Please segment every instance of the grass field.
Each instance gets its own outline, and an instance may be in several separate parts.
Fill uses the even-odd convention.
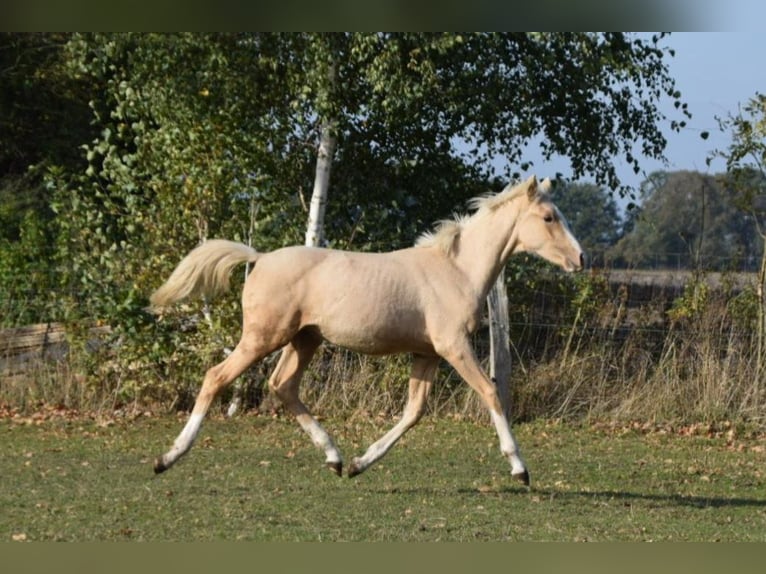
[[[456,541],[615,541],[766,541],[766,460],[763,437],[740,436],[733,430],[712,433],[700,428],[656,429],[589,427],[539,422],[515,428],[533,478],[529,491],[512,480],[491,426],[445,418],[427,419],[409,433],[379,464],[353,480],[335,477],[323,467],[323,458],[290,418],[244,415],[231,420],[210,418],[190,454],[165,474],[153,476],[151,459],[171,444],[182,424],[183,418],[144,416],[131,421],[101,421],[52,413],[36,416],[6,416],[0,419],[0,540],[102,541],[107,540]],[[360,452],[392,422],[360,419],[351,422],[325,421],[348,460]]]

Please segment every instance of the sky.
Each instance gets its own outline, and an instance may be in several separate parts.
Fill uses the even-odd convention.
[[[707,173],[718,173],[724,170],[724,163],[718,159],[708,167],[705,160],[714,149],[726,149],[731,139],[720,131],[716,118],[733,114],[758,92],[766,94],[766,75],[763,70],[766,57],[766,32],[676,32],[664,40],[664,45],[675,50],[675,57],[668,60],[670,74],[676,79],[676,87],[682,94],[681,100],[687,102],[692,116],[680,133],[672,132],[668,123],[662,128],[668,143],[665,152],[667,164],[643,158],[641,164],[645,172],[636,176],[627,166],[618,167],[618,172],[624,182],[637,188],[646,175],[659,169],[674,170],[695,170]],[[534,171],[541,179],[561,172],[566,179],[573,173],[566,158],[556,158],[546,162],[536,150],[530,149],[526,159],[534,161]],[[668,118],[684,119],[674,108],[669,98],[660,103],[660,108]],[[766,22],[766,3],[761,0],[750,15],[762,24]],[[705,130],[711,134],[706,141],[700,135]]]
[[[676,53],[669,66],[671,75],[675,78],[677,87],[681,92],[683,101],[687,102],[693,117],[679,134],[667,132],[668,145],[666,152],[670,169],[690,169],[708,171],[705,160],[711,151],[727,147],[731,139],[720,131],[716,118],[734,114],[758,92],[766,93],[766,77],[763,73],[763,61],[766,54],[766,33],[750,32],[686,32],[673,34],[668,40],[667,45],[675,49]],[[724,170],[723,161],[717,161],[709,168],[714,172]],[[699,135],[704,131],[709,131],[710,137],[704,141]],[[671,114],[671,104],[664,101],[666,114]],[[760,10],[764,13],[762,22],[766,22],[766,10]]]

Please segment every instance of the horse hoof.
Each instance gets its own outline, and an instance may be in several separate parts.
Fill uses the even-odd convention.
[[[530,485],[530,478],[529,474],[527,470],[525,470],[522,472],[517,474],[513,474],[512,477],[521,482],[526,486],[529,487]]]
[[[347,477],[352,478],[360,474],[363,470],[357,463],[356,461],[353,461],[350,465],[347,472]]]
[[[328,462],[327,461],[326,466],[338,476],[342,476],[342,462]]]
[[[159,474],[163,472],[168,468],[164,463],[162,457],[158,457],[155,461],[153,466],[154,472],[155,474]]]

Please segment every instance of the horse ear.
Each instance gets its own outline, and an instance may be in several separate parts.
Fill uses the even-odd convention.
[[[534,174],[528,178],[526,182],[525,181],[527,195],[530,200],[533,200],[537,196],[538,190],[538,184],[536,176]]]
[[[545,178],[540,184],[540,189],[543,193],[547,193],[550,191],[552,184],[550,178]]]

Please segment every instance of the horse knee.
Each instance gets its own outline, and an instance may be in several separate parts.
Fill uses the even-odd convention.
[[[201,395],[209,397],[211,399],[215,397],[226,384],[226,381],[218,365],[207,370],[203,382],[200,392]]]
[[[273,377],[267,382],[270,389],[280,401],[286,404],[290,402],[297,394],[292,379],[281,379]]]

